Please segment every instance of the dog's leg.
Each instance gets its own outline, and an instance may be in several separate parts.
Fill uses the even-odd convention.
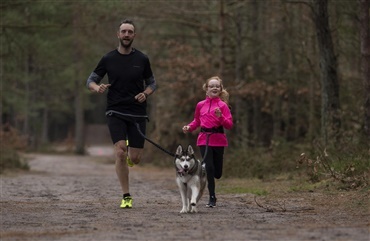
[[[191,186],[191,199],[190,203],[191,207],[190,213],[191,212],[197,213],[198,212],[197,207],[197,198],[199,194],[200,190],[199,180],[200,179],[196,178],[195,179]]]
[[[187,197],[186,195],[187,202],[188,212],[191,212],[192,208],[191,198],[192,194],[192,189],[189,185],[187,188]]]
[[[182,208],[180,212],[181,213],[185,213],[189,212],[189,204],[187,196],[187,188],[186,184],[185,184],[178,179],[176,179],[176,181],[178,185],[182,201]]]

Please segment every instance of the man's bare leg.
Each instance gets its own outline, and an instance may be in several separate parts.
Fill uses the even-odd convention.
[[[123,193],[129,193],[129,170],[126,162],[127,152],[126,141],[122,140],[114,144],[115,156],[116,156],[115,165],[116,173],[120,183]]]
[[[129,150],[127,154],[127,152],[126,141],[122,140],[117,142],[114,146],[116,158],[115,165],[117,177],[118,177],[123,193],[129,193],[129,169],[126,160],[128,154],[131,160],[134,164],[139,164],[142,154],[143,149],[141,148],[135,148],[129,147]]]

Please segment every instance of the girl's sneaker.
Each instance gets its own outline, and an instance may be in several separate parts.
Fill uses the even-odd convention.
[[[217,199],[215,196],[210,196],[209,202],[206,206],[206,207],[210,207],[211,208],[216,207],[216,203]]]

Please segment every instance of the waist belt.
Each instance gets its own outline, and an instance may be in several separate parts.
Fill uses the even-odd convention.
[[[216,133],[224,133],[224,128],[221,126],[218,127],[208,128],[201,127],[201,132]]]

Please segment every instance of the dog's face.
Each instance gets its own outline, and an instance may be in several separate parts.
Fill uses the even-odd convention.
[[[194,151],[191,145],[190,144],[186,150],[185,151],[181,145],[179,145],[176,151],[175,161],[175,165],[177,172],[181,174],[185,174],[194,166],[196,161],[194,155]]]

